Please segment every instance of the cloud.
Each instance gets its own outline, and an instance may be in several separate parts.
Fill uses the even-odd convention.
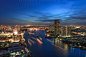
[[[78,20],[79,19],[81,20],[84,19],[82,20],[86,19],[86,17],[81,17],[77,16],[79,17],[70,17],[70,19],[74,19]]]
[[[39,23],[44,24],[49,24],[53,23],[54,20],[58,20],[62,23],[60,24],[65,24],[63,25],[68,24],[86,24],[84,21],[86,21],[86,2],[85,0],[79,1],[81,0],[77,1],[79,0],[68,0],[64,2],[62,2],[60,1],[59,3],[55,2],[56,3],[52,2],[46,2],[38,3],[40,2],[33,3],[36,5],[33,5],[33,4],[29,2],[28,4],[27,1],[25,5],[24,3],[15,4],[15,1],[11,6],[10,2],[9,4],[6,2],[4,2],[8,4],[2,4],[2,5],[0,4],[1,5],[0,8],[1,8],[0,11],[1,9],[0,14],[0,19],[1,19],[0,21],[3,25],[4,23],[9,24],[41,24]],[[66,13],[58,14],[59,10],[58,12],[59,9],[62,13],[63,11]],[[65,12],[67,11],[63,9],[68,9],[69,11]],[[2,19],[2,16],[6,16],[4,17]],[[30,22],[32,21],[37,21],[35,22]],[[49,10],[52,9],[54,10]],[[52,13],[54,12],[55,14]],[[45,11],[42,11],[43,10]],[[82,21],[84,22],[81,22]]]
[[[60,20],[62,19],[53,19],[51,20],[34,20],[37,21],[48,22],[54,22],[54,20],[62,21]]]
[[[29,15],[27,16],[31,17],[35,17],[37,16]]]

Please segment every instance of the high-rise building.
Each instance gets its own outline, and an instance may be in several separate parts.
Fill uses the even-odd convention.
[[[15,28],[17,31],[20,31],[20,26],[16,25]]]
[[[67,36],[71,35],[71,29],[70,31],[71,27],[67,26],[61,26],[61,36]]]
[[[49,25],[49,31],[54,31],[54,25]]]
[[[55,35],[60,34],[60,22],[58,20],[54,20],[54,33]]]

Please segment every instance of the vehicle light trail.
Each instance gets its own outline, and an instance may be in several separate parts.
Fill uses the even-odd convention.
[[[37,41],[42,44],[44,43],[42,42],[41,42],[37,37]]]
[[[66,50],[54,44],[51,44],[63,50]]]
[[[28,43],[31,45],[32,45],[30,41],[28,39]]]
[[[42,38],[38,36],[38,39],[42,40]]]
[[[52,42],[54,41],[52,41],[48,39],[47,38],[48,41]]]
[[[38,40],[36,38],[32,37],[33,39]]]
[[[39,39],[42,40],[42,38]]]
[[[28,38],[28,40],[32,42],[33,43],[37,43],[32,40]]]

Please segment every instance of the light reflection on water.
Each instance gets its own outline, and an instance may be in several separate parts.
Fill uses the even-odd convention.
[[[29,31],[35,34],[33,35],[28,35],[27,34],[26,39],[29,38],[35,42],[37,42],[33,44],[33,42],[31,47],[28,43],[28,47],[31,49],[32,53],[32,57],[85,57],[84,51],[85,53],[86,51],[82,50],[78,48],[72,48],[70,47],[66,44],[61,41],[56,39],[55,41],[55,45],[52,43],[54,43],[53,39],[54,40],[53,38],[49,39],[45,38],[45,31],[43,30],[36,30],[38,31],[34,30],[35,31]],[[37,35],[42,38],[42,40],[43,44],[41,44],[31,37],[37,38],[36,35]]]
[[[82,50],[78,48],[73,48],[68,46],[68,44],[66,44],[61,41],[57,39],[56,41],[55,39],[55,45],[56,45],[66,50],[60,50],[65,53],[62,53],[66,56],[64,57],[73,57],[71,56],[76,57],[85,57],[85,54],[84,54],[86,51],[84,50]]]

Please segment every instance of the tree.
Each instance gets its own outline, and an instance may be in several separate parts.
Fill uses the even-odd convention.
[[[55,45],[55,40],[59,35],[58,33],[57,35],[55,35],[54,39],[54,43]]]

